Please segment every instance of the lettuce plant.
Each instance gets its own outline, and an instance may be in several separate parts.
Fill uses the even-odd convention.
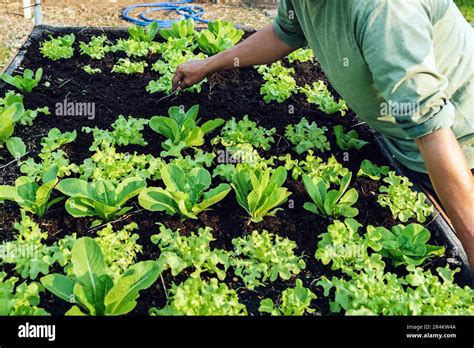
[[[301,279],[297,279],[295,287],[286,289],[282,292],[281,303],[277,305],[269,298],[265,298],[260,302],[259,311],[263,313],[268,313],[274,316],[301,316],[307,313],[314,313],[315,310],[310,307],[312,300],[317,298],[315,294],[311,290],[304,287]]]
[[[79,45],[81,54],[86,55],[93,59],[100,60],[104,58],[106,54],[110,51],[110,46],[108,43],[108,38],[104,35],[100,36],[96,36],[92,37],[88,43],[82,42],[81,41]]]
[[[306,95],[308,103],[312,104],[316,104],[321,111],[329,115],[335,114],[336,112],[340,112],[343,117],[348,109],[348,107],[344,100],[340,99],[337,103],[334,98],[333,98],[326,85],[323,81],[313,82],[312,86],[307,85],[303,88],[299,89]]]
[[[163,270],[170,269],[171,273],[174,277],[181,273],[184,270],[191,267],[195,270],[191,273],[191,277],[200,277],[201,273],[206,272],[214,274],[221,280],[226,279],[226,272],[230,265],[230,258],[229,253],[218,249],[211,249],[210,244],[215,240],[209,227],[199,229],[197,233],[192,232],[190,235],[182,236],[179,230],[175,231],[171,230],[160,224],[160,233],[151,236],[151,241],[159,247],[160,251],[158,262],[162,267]]]
[[[344,133],[343,126],[339,125],[333,128],[336,139],[336,142],[340,149],[344,150],[355,149],[359,150],[363,147],[369,143],[359,139],[358,131],[354,130],[350,130],[348,133]]]
[[[71,58],[74,54],[74,50],[73,45],[75,41],[75,34],[70,34],[55,38],[50,35],[50,39],[45,41],[41,43],[40,47],[40,51],[43,56],[50,59],[54,61]]]
[[[272,282],[279,278],[285,280],[289,280],[292,276],[300,273],[306,266],[303,258],[295,255],[296,243],[290,240],[268,232],[264,230],[262,232],[254,231],[250,234],[243,237],[239,237],[232,240],[234,246],[232,264],[235,270],[235,274],[243,280],[247,288],[251,290],[258,286],[262,285],[269,280]]]
[[[7,277],[6,273],[2,271],[0,274],[0,316],[45,316],[50,314],[47,311],[40,307],[40,293],[45,289],[38,283],[34,282],[28,283],[24,282],[18,285],[16,285],[19,279],[15,277]]]
[[[296,50],[291,53],[286,57],[289,62],[293,64],[293,63],[298,62],[302,63],[303,62],[308,62],[313,61],[314,57],[314,54],[312,49],[308,48],[301,48]]]
[[[13,157],[18,158],[22,157],[26,152],[26,146],[21,138],[12,136],[14,132],[15,124],[21,117],[24,113],[24,109],[22,105],[23,104],[15,103],[0,112],[0,147],[6,146],[8,151]]]
[[[377,234],[379,240],[371,246],[374,250],[383,256],[392,260],[394,266],[407,265],[411,265],[418,266],[422,264],[427,260],[435,256],[443,256],[445,248],[441,246],[436,246],[427,244],[431,236],[430,232],[422,226],[418,224],[410,224],[406,226],[402,225],[393,226],[390,231],[383,227],[378,227],[368,226],[367,231],[373,234]]]
[[[124,207],[128,200],[136,196],[146,187],[146,183],[143,179],[131,177],[124,180],[116,185],[108,180],[100,180],[90,183],[83,180],[71,178],[61,180],[55,188],[63,194],[70,197],[66,202],[66,210],[74,217],[78,217],[97,216],[103,220],[109,221],[115,217],[123,215],[132,209],[132,207]]]
[[[39,274],[48,274],[51,267],[56,264],[64,267],[68,261],[68,257],[70,249],[70,241],[74,239],[74,236],[67,236],[58,242],[51,245],[45,244],[49,234],[41,230],[36,222],[34,222],[22,209],[21,214],[21,220],[13,225],[18,232],[15,236],[14,240],[6,242],[0,245],[0,260],[2,264],[14,264],[14,270],[23,278],[36,279]]]
[[[262,170],[258,168],[253,169],[246,167],[241,168],[237,168],[233,176],[231,185],[235,191],[238,204],[246,210],[250,217],[250,222],[261,222],[265,216],[273,216],[282,208],[277,208],[285,203],[291,194],[288,189],[281,186],[285,183],[287,176],[287,171],[282,167],[278,167],[273,171],[270,169]]]
[[[136,74],[143,74],[145,69],[148,65],[145,61],[137,62],[133,62],[129,60],[131,59],[125,58],[120,58],[117,62],[112,69],[112,73],[113,72],[129,75]]]
[[[331,311],[337,313],[344,311],[346,315],[471,315],[474,310],[474,290],[466,286],[462,288],[454,283],[454,274],[460,270],[453,270],[446,268],[437,268],[438,276],[415,266],[407,266],[408,274],[403,279],[392,273],[384,271],[384,264],[381,260],[381,255],[375,253],[365,260],[365,266],[358,272],[348,279],[335,277],[331,279],[323,276],[318,283],[324,290],[324,296],[328,296],[334,292],[334,301],[329,302]]]
[[[114,229],[111,224],[107,224],[104,228],[98,231],[95,240],[99,245],[102,250],[107,250],[103,257],[107,266],[107,274],[116,280],[131,266],[135,263],[138,254],[142,253],[143,247],[136,242],[139,238],[139,234],[132,232],[138,229],[138,225],[135,223],[131,223],[118,230]]]
[[[433,206],[426,203],[426,197],[425,193],[412,191],[411,187],[413,185],[408,178],[401,176],[397,176],[395,172],[391,171],[383,180],[389,186],[382,186],[379,188],[380,194],[377,200],[382,207],[389,207],[391,211],[393,218],[397,218],[403,222],[407,222],[409,219],[414,218],[421,223],[425,222],[427,217],[432,213],[434,209]]]
[[[138,177],[145,180],[150,179],[155,180],[161,178],[160,170],[164,165],[162,158],[156,158],[150,154],[146,155],[142,155],[118,152],[114,146],[110,145],[107,141],[103,141],[94,154],[89,158],[85,159],[83,163],[77,169],[81,179],[87,181],[108,180],[115,184],[119,183],[123,180],[129,177]]]
[[[34,88],[37,87],[41,80],[43,75],[43,70],[44,69],[40,68],[35,72],[29,69],[25,69],[22,76],[20,75],[12,76],[5,74],[3,74],[0,76],[2,80],[6,82],[6,83],[15,87],[19,90],[24,93],[31,93]]]
[[[112,131],[97,128],[83,127],[81,131],[88,133],[92,133],[94,139],[93,143],[89,149],[92,151],[98,150],[100,144],[105,141],[112,145],[126,146],[131,144],[145,146],[148,144],[144,139],[142,133],[144,126],[148,124],[150,120],[137,118],[130,116],[126,119],[123,115],[119,115],[118,119],[112,124]]]
[[[277,158],[284,163],[284,167],[289,171],[291,171],[293,179],[297,180],[301,175],[305,174],[311,178],[318,177],[322,179],[326,183],[327,189],[332,184],[340,185],[342,178],[350,171],[341,165],[333,155],[326,161],[319,157],[315,156],[312,150],[309,150],[307,155],[304,160],[293,159],[290,154]]]
[[[73,173],[77,172],[78,168],[75,164],[71,164],[66,153],[59,148],[76,140],[77,135],[77,131],[67,132],[61,132],[58,128],[53,128],[48,133],[48,135],[41,140],[41,150],[39,154],[41,162],[37,164],[33,158],[29,158],[21,163],[20,171],[34,181],[38,182],[53,169],[58,171],[56,174],[58,178],[71,175]]]
[[[138,41],[131,39],[119,39],[114,46],[109,49],[113,52],[123,52],[129,57],[146,57],[150,52],[151,46],[149,42],[143,41]]]
[[[155,316],[155,315],[202,316],[236,316],[247,315],[247,310],[245,306],[239,302],[239,298],[235,290],[229,289],[225,283],[219,283],[216,278],[211,278],[208,282],[198,278],[190,277],[182,283],[178,285],[174,284],[171,289],[171,294],[165,307],[161,309],[153,308],[150,309],[150,315]]]
[[[379,181],[383,176],[389,175],[388,174],[391,169],[387,166],[379,166],[373,163],[369,160],[368,159],[364,159],[361,164],[360,168],[357,174],[358,177],[367,177],[373,180]]]
[[[23,114],[19,117],[16,123],[26,126],[26,125],[31,126],[33,125],[33,122],[40,113],[47,115],[51,115],[48,107],[39,108],[32,110],[28,110],[24,109],[24,97],[20,94],[16,93],[12,91],[8,91],[4,98],[0,98],[0,114],[7,108],[16,103],[21,104],[24,110]]]
[[[102,73],[102,70],[99,68],[93,68],[89,65],[85,65],[83,68],[83,71],[88,74],[90,75],[94,75],[100,73],[98,74]]]
[[[353,275],[356,270],[364,266],[364,262],[369,256],[367,249],[368,245],[372,245],[372,240],[378,241],[378,237],[374,238],[370,232],[363,237],[359,234],[359,230],[362,225],[355,220],[347,217],[344,221],[335,220],[331,225],[329,225],[326,232],[319,235],[320,240],[317,245],[317,249],[314,257],[324,265],[331,265],[331,270],[340,270],[346,274]]]
[[[211,143],[216,144],[220,143],[226,147],[232,148],[238,146],[236,145],[249,144],[256,148],[261,148],[266,151],[270,149],[271,145],[274,141],[273,135],[277,132],[275,128],[268,129],[258,126],[256,122],[250,120],[247,114],[238,122],[233,118],[227,121],[221,131],[221,134],[213,139]]]
[[[104,254],[99,245],[94,239],[87,237],[77,239],[72,250],[71,262],[73,277],[55,273],[41,278],[42,285],[53,294],[66,302],[74,304],[65,315],[90,315],[94,316],[105,315],[121,315],[129,313],[135,308],[140,291],[148,288],[154,283],[161,273],[159,266],[155,261],[143,261],[130,266],[118,279],[114,280],[109,276]]]
[[[282,103],[288,99],[297,89],[296,80],[290,75],[295,73],[294,68],[286,68],[280,64],[282,62],[276,62],[269,66],[265,65],[259,66],[257,70],[262,76],[265,82],[260,89],[260,93],[263,97],[265,103],[269,103],[272,101],[277,101],[278,103]]]
[[[192,42],[186,38],[182,39],[177,39],[170,37],[166,42],[160,45],[157,52],[161,53],[161,59],[156,62],[152,65],[151,70],[158,72],[161,76],[156,80],[151,80],[145,89],[151,94],[159,92],[170,94],[172,91],[172,80],[177,67],[181,64],[191,60],[201,60],[207,57],[205,54],[201,53],[195,54]],[[203,81],[190,87],[185,89],[186,92],[200,92],[203,84],[208,80],[204,79]]]
[[[131,39],[138,42],[142,42],[151,43],[155,38],[159,31],[159,27],[158,23],[154,22],[151,23],[145,27],[139,26],[140,25],[130,26],[128,29],[129,34],[130,38]]]
[[[161,176],[166,188],[158,188],[152,187],[147,189],[140,193],[139,200],[140,205],[144,208],[151,211],[163,211],[170,215],[178,214],[184,217],[193,219],[197,219],[197,215],[220,201],[232,190],[228,184],[221,184],[214,188],[209,190],[212,179],[210,174],[205,168],[194,168],[189,173],[185,173],[180,167],[174,164],[168,164],[163,167],[161,171]]]
[[[23,210],[30,212],[36,215],[40,218],[43,218],[46,213],[50,208],[53,205],[64,199],[64,197],[59,197],[50,201],[51,194],[58,181],[57,176],[57,167],[52,167],[44,174],[42,179],[43,183],[40,185],[32,179],[27,176],[22,176],[15,180],[15,186],[0,185],[0,201],[9,200],[16,202]]]
[[[307,202],[303,205],[305,209],[315,214],[337,218],[341,216],[348,217],[355,217],[358,213],[358,209],[352,206],[358,201],[358,192],[353,188],[348,190],[352,175],[352,173],[348,173],[342,178],[340,186],[338,190],[332,190],[328,191],[327,185],[324,180],[317,177],[312,178],[306,175],[303,176],[304,185],[313,202]]]
[[[197,41],[199,48],[207,54],[213,55],[232,47],[239,42],[245,31],[235,28],[232,22],[220,20],[217,20],[208,24],[208,29],[202,30],[197,33]]]
[[[208,121],[199,126],[200,121],[197,117],[199,110],[199,105],[193,105],[186,113],[182,108],[175,106],[169,108],[168,113],[169,117],[161,116],[155,116],[151,118],[149,126],[154,130],[168,139],[162,143],[163,148],[168,151],[162,153],[162,156],[172,156],[179,157],[181,150],[191,147],[198,147],[204,144],[204,136],[224,124],[224,120],[219,118]]]
[[[291,142],[294,145],[293,150],[299,154],[301,154],[310,150],[316,149],[321,151],[330,150],[330,144],[325,134],[328,129],[324,127],[319,128],[315,122],[309,123],[307,119],[303,117],[299,123],[295,125],[287,125],[285,132],[285,138]]]
[[[193,38],[196,33],[194,29],[195,25],[193,19],[185,19],[187,20],[173,21],[170,29],[161,29],[160,34],[163,38],[168,39],[171,37],[176,38]]]

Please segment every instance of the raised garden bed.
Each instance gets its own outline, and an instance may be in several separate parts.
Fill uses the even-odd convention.
[[[308,153],[298,155],[285,137],[285,126],[300,123],[302,117],[328,128],[327,136],[331,151],[315,150],[315,154],[326,160],[332,155],[352,173],[351,187],[357,191],[359,197],[354,206],[360,212],[355,218],[362,226],[360,232],[370,225],[390,228],[400,223],[387,208],[383,208],[377,201],[383,181],[357,176],[363,160],[367,159],[380,166],[386,165],[399,170],[382,147],[380,139],[349,110],[346,116],[325,114],[307,102],[305,95],[296,93],[283,103],[265,103],[260,93],[263,78],[254,68],[226,71],[209,76],[200,93],[182,93],[165,98],[165,93],[150,94],[145,91],[149,83],[159,75],[147,68],[142,74],[128,76],[111,72],[118,59],[127,57],[122,52],[108,53],[102,60],[94,60],[87,56],[79,54],[79,41],[87,42],[94,36],[105,33],[111,42],[128,37],[127,29],[37,27],[6,72],[10,73],[28,68],[34,71],[40,68],[44,70],[42,83],[24,98],[25,109],[33,109],[48,106],[53,115],[37,117],[31,126],[16,126],[15,136],[22,138],[29,152],[22,160],[29,157],[37,159],[41,149],[41,140],[53,127],[65,132],[78,131],[76,140],[61,147],[71,162],[80,165],[95,152],[88,150],[94,140],[92,134],[81,131],[83,127],[107,129],[122,115],[148,119],[157,115],[168,115],[169,107],[183,105],[186,111],[198,103],[201,122],[217,118],[241,120],[245,115],[267,129],[275,128],[274,142],[267,151],[259,150],[260,155],[266,158],[289,155],[303,161]],[[276,215],[266,217],[260,222],[250,222],[247,212],[238,204],[233,190],[210,210],[200,212],[195,220],[142,209],[135,197],[132,201],[133,210],[111,221],[116,232],[132,222],[137,223],[138,244],[143,246],[142,252],[138,253],[136,262],[160,258],[160,248],[149,239],[160,231],[157,222],[187,237],[200,228],[209,227],[215,240],[210,243],[211,247],[231,252],[234,248],[232,239],[247,236],[254,231],[266,231],[296,242],[295,254],[304,260],[306,267],[286,280],[266,281],[264,285],[251,289],[236,275],[233,267],[229,267],[222,282],[237,293],[239,301],[251,315],[259,315],[260,302],[267,297],[279,304],[284,290],[295,286],[296,279],[301,279],[303,285],[317,296],[311,303],[311,312],[321,315],[332,314],[329,303],[335,299],[332,291],[328,296],[317,282],[322,277],[344,277],[341,271],[331,269],[331,264],[324,265],[314,257],[320,237],[336,219],[313,214],[302,207],[310,199],[301,178],[294,180],[290,172],[284,185],[292,194]],[[80,237],[97,237],[97,231],[102,228],[93,227],[94,217],[75,218],[66,211],[64,201],[53,206],[43,219],[33,218],[48,236],[45,244],[50,245],[73,233]],[[422,223],[432,234],[429,243],[447,248],[444,256],[433,258],[423,264],[423,268],[437,274],[436,268],[456,264],[464,270],[456,275],[456,282],[463,286],[470,282],[469,273],[460,256],[448,225],[436,211]],[[173,284],[178,284],[189,278],[193,270],[189,267],[174,277],[168,269],[148,288],[140,292],[137,306],[129,313],[133,315],[148,315],[151,307],[163,308]],[[75,54],[72,58],[55,62],[40,55],[40,43],[48,38],[49,33],[55,36],[75,33]],[[118,152],[159,155],[165,138],[146,125],[142,133],[147,145],[116,146]],[[295,68],[294,78],[299,87],[321,80],[328,83],[318,64],[313,62],[293,63],[284,60],[283,66]],[[21,219],[20,210],[16,204],[7,202],[1,205],[0,220],[0,242],[13,240],[17,232],[13,224]],[[93,103],[95,107],[95,117],[61,116],[54,115],[58,103],[66,101]],[[341,150],[332,131],[336,125],[342,125],[345,131],[357,130],[359,138],[370,143],[361,149]],[[41,293],[40,307],[54,315],[63,315],[72,305],[46,291]],[[10,156],[5,148],[0,150],[0,156],[4,157],[0,179],[1,185],[14,185],[15,179],[22,175],[16,162],[4,167]],[[221,130],[215,130],[205,137],[205,142],[199,149],[217,154],[225,147],[210,142]],[[403,278],[407,273],[404,267],[395,267],[385,258],[386,270]],[[102,70],[101,74],[89,75],[82,70],[87,64]],[[10,275],[18,276],[13,264],[2,264],[0,268]],[[157,52],[142,59],[151,67],[160,56]],[[163,187],[161,180],[148,180],[148,187]],[[62,267],[55,263],[49,273],[64,273]],[[12,87],[0,83],[0,96]],[[211,188],[224,181],[214,176]],[[201,278],[206,279],[216,277],[204,271]],[[182,154],[191,155],[195,152],[186,148]],[[211,173],[217,164],[217,158],[209,169]],[[415,219],[409,219],[405,224],[415,223]],[[53,197],[61,196],[56,190]]]

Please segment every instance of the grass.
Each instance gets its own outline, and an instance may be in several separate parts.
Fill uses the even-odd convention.
[[[473,23],[474,21],[474,0],[455,0],[456,4],[457,4],[461,11],[468,21],[469,22]]]

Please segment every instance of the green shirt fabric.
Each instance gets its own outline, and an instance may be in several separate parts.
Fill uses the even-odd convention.
[[[402,164],[415,171],[428,173],[414,139],[444,128],[451,128],[463,150],[470,166],[474,169],[474,31],[464,18],[452,0],[282,0],[277,17],[273,25],[278,36],[289,45],[296,48],[310,45],[330,82],[361,119],[382,135],[389,149]]]

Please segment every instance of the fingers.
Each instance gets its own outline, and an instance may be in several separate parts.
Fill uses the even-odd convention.
[[[180,90],[183,88],[182,83],[184,78],[184,74],[181,70],[180,67],[178,67],[174,76],[173,75],[172,84],[172,89],[173,91]]]

